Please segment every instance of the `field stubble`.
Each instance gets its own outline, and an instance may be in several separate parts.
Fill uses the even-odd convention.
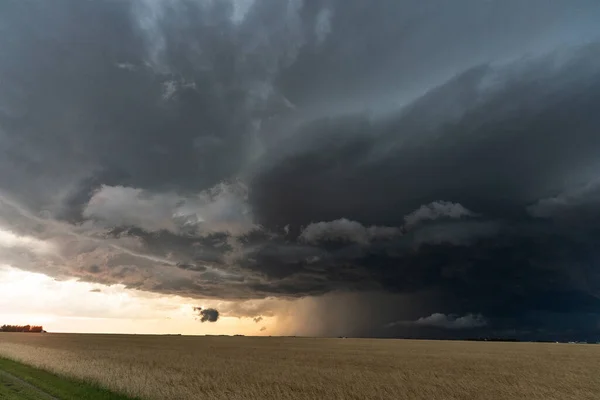
[[[6,333],[0,335],[0,355],[62,375],[82,379],[123,394],[156,400],[173,399],[183,400],[292,399],[395,399],[438,400],[479,399],[502,400],[526,399],[595,400],[600,399],[600,345],[426,341],[350,339],[216,337],[50,334],[18,334]]]

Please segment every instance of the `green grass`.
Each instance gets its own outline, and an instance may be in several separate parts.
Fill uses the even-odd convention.
[[[9,376],[0,373],[0,399],[5,400],[41,400],[41,396],[39,391],[31,388],[19,381]]]
[[[7,359],[0,358],[0,370],[11,375],[1,374],[0,375],[0,399],[5,400],[38,400],[43,398],[41,392],[46,393],[56,398],[63,400],[133,400],[132,398],[117,394],[90,384],[83,381],[66,378]],[[35,387],[35,389],[23,384],[22,380]],[[18,378],[14,379],[9,375]]]

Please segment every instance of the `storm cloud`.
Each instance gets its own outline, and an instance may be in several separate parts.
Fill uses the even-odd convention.
[[[600,79],[600,4],[592,0],[561,2],[506,0],[415,1],[269,0],[78,1],[6,0],[0,7],[0,262],[63,279],[72,278],[166,294],[241,302],[268,300],[295,301],[299,309],[230,307],[223,315],[257,318],[281,313],[300,333],[333,335],[418,336],[422,330],[458,331],[467,326],[488,332],[594,333],[600,319],[600,201],[598,179]],[[388,327],[389,321],[413,321]]]

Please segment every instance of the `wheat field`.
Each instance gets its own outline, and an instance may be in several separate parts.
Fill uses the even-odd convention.
[[[600,345],[549,344],[350,339],[214,337],[52,334],[17,334],[0,334],[0,356],[45,369],[64,376],[79,378],[129,396],[155,400],[228,399],[279,399],[395,399],[460,400],[485,399],[596,400],[600,398]]]

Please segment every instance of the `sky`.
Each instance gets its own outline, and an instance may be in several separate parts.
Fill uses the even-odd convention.
[[[600,337],[600,121],[600,4],[595,0],[379,0],[368,2],[356,0],[7,0],[0,3],[0,291],[0,323],[43,324],[50,331],[95,332],[451,338],[489,336],[541,339]]]

